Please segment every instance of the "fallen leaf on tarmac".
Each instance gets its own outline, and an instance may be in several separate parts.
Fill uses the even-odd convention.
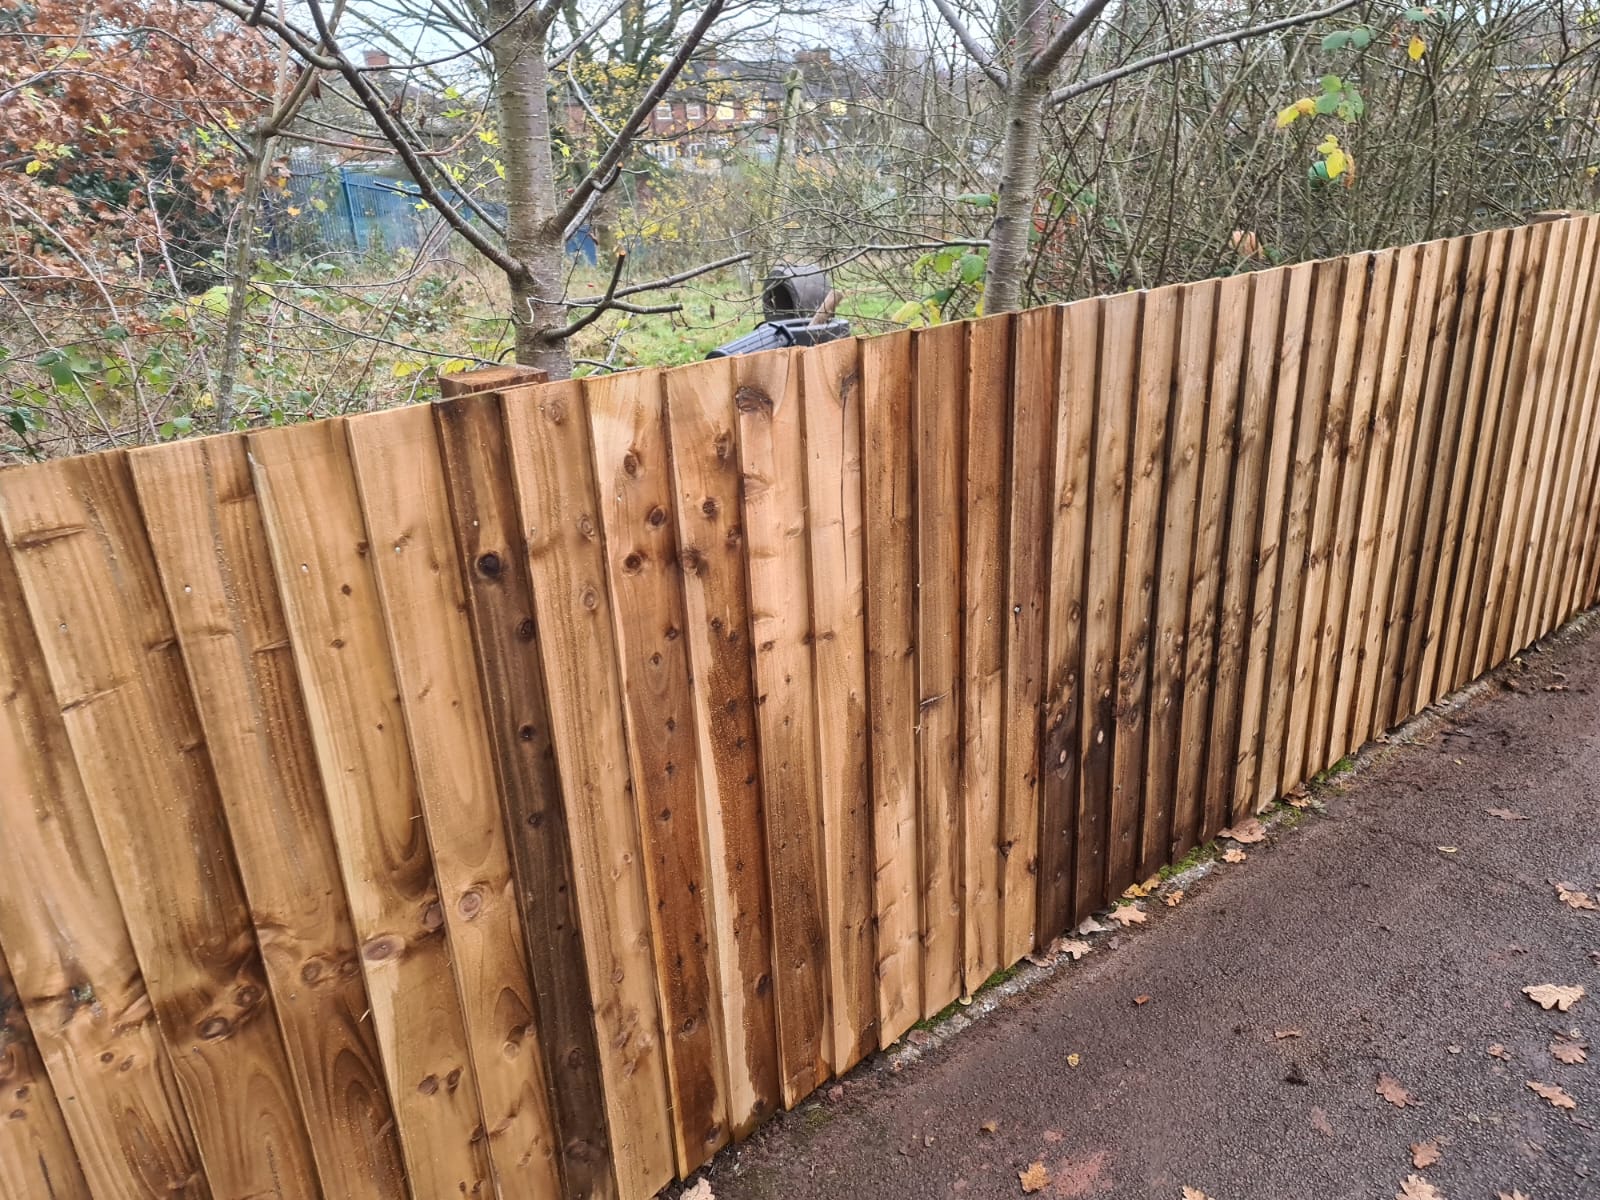
[[[1185,894],[1184,889],[1175,889],[1164,897],[1165,906],[1176,908],[1183,902]]]
[[[1559,901],[1572,909],[1593,911],[1600,910],[1600,906],[1586,893],[1576,890],[1575,885],[1567,882],[1557,882],[1555,886]]]
[[[1277,1040],[1284,1040],[1302,1037],[1302,1031],[1299,1029],[1280,1029],[1276,1030],[1274,1035]]]
[[[1127,899],[1135,899],[1142,898],[1148,895],[1151,889],[1143,884],[1135,883],[1126,888],[1122,895]]]
[[[1044,968],[1053,965],[1054,958],[1048,954],[1043,956],[1031,953],[1024,955],[1025,961],[1037,967]]]
[[[1081,940],[1058,939],[1051,946],[1052,953],[1064,953],[1070,955],[1074,961],[1080,959],[1092,950],[1090,944]]]
[[[1133,1002],[1135,1006],[1142,1006],[1146,1004],[1150,1001],[1151,997],[1143,994],[1135,997]]]
[[[1023,1193],[1030,1194],[1037,1193],[1050,1184],[1051,1176],[1042,1162],[1034,1161],[1025,1170],[1017,1172]]]
[[[1525,821],[1529,819],[1526,815],[1518,811],[1504,808],[1490,808],[1485,810],[1489,816],[1490,815],[1504,821]]]
[[[1067,1062],[1069,1067],[1074,1069],[1078,1067],[1082,1061],[1080,1053],[1072,1053],[1067,1056]]]
[[[1194,1188],[1187,1186],[1183,1186],[1183,1200],[1211,1200],[1213,1199],[1199,1189]]]
[[[983,1122],[980,1126],[980,1130],[985,1133],[992,1134],[997,1133],[999,1128],[998,1121],[991,1119]]]
[[[1397,1200],[1446,1200],[1445,1196],[1433,1185],[1419,1176],[1410,1174],[1395,1195]]]
[[[1487,1052],[1489,1056],[1508,1061],[1510,1061],[1512,1057],[1503,1045],[1497,1043],[1489,1045]]]
[[[1436,848],[1441,852],[1447,854],[1458,854],[1459,848],[1455,846],[1445,845],[1441,845]]]
[[[1235,827],[1225,828],[1219,832],[1218,838],[1226,838],[1244,844],[1253,844],[1263,842],[1267,836],[1266,827],[1257,819],[1253,817],[1245,820]]]
[[[1525,986],[1522,990],[1527,996],[1546,1010],[1555,1009],[1561,1012],[1566,1012],[1586,994],[1582,985],[1562,986],[1550,984]]]
[[[1422,1169],[1440,1162],[1441,1151],[1437,1142],[1433,1141],[1415,1143],[1410,1146],[1413,1166]]]
[[[1419,1106],[1420,1104],[1395,1078],[1385,1073],[1380,1073],[1375,1088],[1375,1093],[1396,1107]]]
[[[1572,1110],[1576,1110],[1576,1101],[1559,1086],[1532,1081],[1527,1081],[1527,1087],[1557,1108]]]
[[[1552,1042],[1549,1047],[1550,1052],[1557,1061],[1569,1065],[1583,1064],[1587,1061],[1588,1044],[1583,1042],[1571,1042],[1558,1039]]]
[[[1230,848],[1223,852],[1222,859],[1223,861],[1230,864],[1244,862],[1247,858],[1247,852],[1236,848]]]
[[[1501,1192],[1496,1192],[1497,1200],[1530,1200],[1530,1198],[1519,1190],[1515,1190],[1511,1193]]]
[[[709,1180],[702,1178],[693,1186],[680,1194],[680,1200],[715,1200]]]
[[[1334,1137],[1335,1133],[1324,1110],[1319,1107],[1312,1107],[1310,1114],[1310,1118],[1313,1128],[1328,1137]]]
[[[1147,919],[1146,913],[1135,904],[1131,904],[1114,908],[1109,915],[1112,920],[1124,926],[1145,923]]]
[[[1108,927],[1098,921],[1092,915],[1084,919],[1075,931],[1082,936],[1105,931]]]

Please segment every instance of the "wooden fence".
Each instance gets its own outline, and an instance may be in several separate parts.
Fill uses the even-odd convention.
[[[1581,218],[811,349],[542,386],[493,372],[455,379],[438,405],[47,463],[0,475],[0,1197],[644,1198],[1146,876],[1593,602],[1600,586],[1600,219]]]

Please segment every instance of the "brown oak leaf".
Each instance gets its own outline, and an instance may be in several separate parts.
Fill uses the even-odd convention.
[[[1584,1064],[1587,1060],[1588,1043],[1582,1042],[1557,1039],[1552,1041],[1549,1048],[1551,1055],[1559,1062],[1569,1065]]]
[[[1164,896],[1164,901],[1166,906],[1175,908],[1179,906],[1184,900],[1185,893],[1183,889],[1175,889]]]
[[[1504,821],[1525,821],[1529,819],[1525,814],[1515,810],[1504,808],[1490,808],[1485,810],[1489,816],[1490,815]]]
[[[1146,923],[1147,914],[1135,904],[1130,904],[1114,908],[1110,914],[1110,919],[1124,926]]]
[[[1312,1107],[1310,1114],[1310,1120],[1314,1129],[1328,1137],[1334,1137],[1335,1133],[1324,1110],[1319,1107]]]
[[[1578,890],[1575,885],[1563,881],[1555,884],[1559,901],[1570,908],[1577,910],[1600,911],[1600,905],[1586,893]]]
[[[1251,817],[1233,827],[1222,829],[1217,836],[1245,844],[1253,844],[1265,841],[1267,834],[1266,828],[1257,818]]]
[[[1395,1195],[1397,1200],[1446,1200],[1445,1196],[1432,1184],[1418,1175],[1409,1175]]]
[[[1033,1194],[1041,1191],[1051,1183],[1051,1175],[1042,1162],[1036,1161],[1029,1164],[1024,1170],[1017,1172],[1023,1194]]]
[[[1375,1093],[1396,1107],[1420,1106],[1420,1101],[1416,1100],[1395,1078],[1385,1073],[1379,1073],[1375,1089]]]
[[[1052,953],[1070,955],[1074,962],[1090,952],[1091,948],[1090,944],[1084,940],[1058,938],[1051,946]]]
[[[1487,1055],[1506,1061],[1510,1061],[1512,1057],[1503,1045],[1496,1043],[1489,1046],[1487,1050]]]
[[[1532,1081],[1527,1081],[1526,1086],[1557,1108],[1572,1110],[1576,1110],[1576,1101],[1559,1086]]]
[[[693,1186],[681,1193],[680,1200],[715,1200],[709,1180],[702,1178]]]
[[[1222,860],[1227,863],[1233,864],[1242,862],[1247,859],[1247,852],[1236,848],[1228,848],[1222,855]]]
[[[1183,1200],[1212,1200],[1212,1198],[1199,1189],[1188,1186],[1183,1186]]]
[[[1522,989],[1525,995],[1546,1010],[1553,1009],[1565,1013],[1586,994],[1582,985],[1563,986],[1548,984],[1526,986]]]
[[[1410,1144],[1413,1167],[1422,1169],[1440,1162],[1441,1150],[1436,1140]]]
[[[1302,1036],[1302,1030],[1296,1028],[1276,1029],[1274,1035],[1276,1040],[1284,1040],[1298,1038]]]
[[[1514,1190],[1509,1193],[1501,1191],[1496,1193],[1497,1200],[1530,1200],[1530,1197],[1518,1190]]]
[[[994,1134],[998,1132],[999,1127],[998,1120],[990,1119],[983,1122],[980,1126],[980,1130],[985,1133]]]

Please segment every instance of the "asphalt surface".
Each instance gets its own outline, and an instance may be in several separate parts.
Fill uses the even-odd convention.
[[[1243,861],[1187,881],[1179,908],[1148,899],[1151,921],[1133,933],[1099,934],[1083,960],[1040,971],[1014,994],[973,1006],[993,1010],[953,1036],[937,1029],[909,1051],[879,1055],[716,1160],[704,1175],[716,1200],[827,1200],[1023,1196],[1018,1172],[1040,1162],[1051,1179],[1038,1196],[1183,1200],[1187,1186],[1214,1200],[1388,1200],[1414,1173],[1449,1200],[1490,1200],[1518,1189],[1529,1200],[1600,1199],[1600,913],[1562,905],[1554,880],[1600,894],[1600,620],[1559,633],[1444,714],[1431,716],[1374,752],[1340,784],[1317,793],[1327,809],[1281,825]],[[1539,1009],[1521,990],[1542,983],[1585,986],[1588,994],[1566,1014]],[[1560,1064],[1549,1053],[1553,1037],[1573,1031],[1596,1046],[1586,1064]],[[1393,1077],[1416,1101],[1402,1109],[1376,1094],[1380,1073]],[[1528,1080],[1562,1087],[1577,1107],[1559,1110],[1526,1087]],[[1414,1167],[1411,1146],[1433,1140],[1441,1152],[1434,1166]],[[1520,812],[1527,820],[1500,819],[1489,808]]]

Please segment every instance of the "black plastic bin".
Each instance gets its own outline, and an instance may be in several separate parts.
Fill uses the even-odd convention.
[[[785,320],[766,322],[758,326],[752,331],[709,352],[707,359],[740,355],[775,349],[816,345],[850,336],[849,322],[842,318],[835,318],[825,322],[814,324],[808,318],[795,318]]]

